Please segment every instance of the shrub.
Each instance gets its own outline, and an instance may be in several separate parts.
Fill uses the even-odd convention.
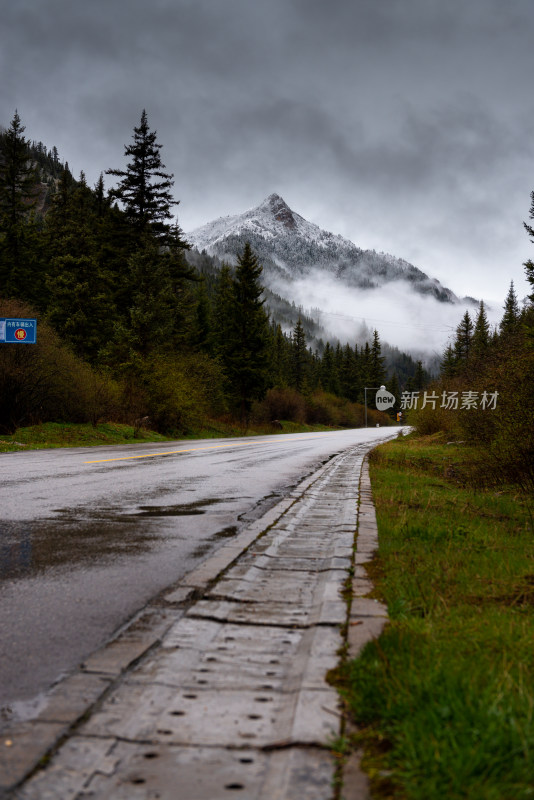
[[[51,421],[91,422],[95,424],[101,417],[116,413],[118,392],[117,385],[110,379],[97,373],[73,354],[52,329],[28,306],[18,301],[0,301],[0,315],[7,317],[36,317],[38,321],[37,343],[32,345],[0,344],[0,431],[11,434],[19,426]]]
[[[276,387],[268,390],[263,400],[255,404],[253,410],[253,418],[259,422],[271,422],[277,420],[287,420],[301,423],[305,421],[306,415],[306,405],[303,396],[293,389],[289,388],[280,388]]]
[[[201,352],[178,356],[159,356],[144,365],[142,377],[142,384],[145,395],[145,403],[151,426],[162,432],[173,434],[184,433],[201,424],[209,417],[223,413],[226,409],[223,394],[223,375],[219,363]]]

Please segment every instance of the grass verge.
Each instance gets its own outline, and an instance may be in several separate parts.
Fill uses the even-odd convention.
[[[19,428],[13,435],[0,435],[0,452],[12,452],[35,449],[90,446],[182,440],[219,438],[239,436],[255,436],[271,434],[298,433],[317,431],[331,431],[337,429],[321,425],[313,426],[282,421],[279,428],[267,425],[250,427],[245,431],[237,425],[219,421],[215,421],[205,426],[181,435],[170,437],[142,428],[135,437],[133,426],[116,423],[101,423],[94,427],[89,424],[67,423],[55,423],[51,422],[33,426]]]
[[[467,798],[474,800],[520,800],[534,797],[534,537],[527,497],[513,490],[475,492],[463,481],[472,453],[460,444],[445,444],[437,437],[411,436],[379,446],[371,455],[371,477],[379,531],[379,553],[368,569],[375,583],[374,594],[387,602],[391,621],[381,637],[366,647],[359,659],[345,663],[338,673],[338,685],[359,728],[356,740],[365,747],[364,767],[371,777],[373,797],[424,800]]]

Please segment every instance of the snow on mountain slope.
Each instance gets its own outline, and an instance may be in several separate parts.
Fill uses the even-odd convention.
[[[439,302],[456,303],[459,299],[453,292],[405,260],[371,250],[363,250],[344,237],[325,231],[293,211],[278,194],[271,194],[260,205],[241,214],[219,218],[187,234],[188,241],[196,248],[233,262],[247,239],[263,264],[265,283],[276,289],[280,280],[289,281],[301,279],[320,270],[348,286],[366,289],[376,289],[392,282],[401,281],[417,294],[433,296]]]

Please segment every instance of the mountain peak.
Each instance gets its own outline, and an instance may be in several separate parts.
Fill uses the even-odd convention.
[[[280,222],[289,230],[296,230],[296,221],[292,211],[280,195],[276,193],[272,193],[260,204],[259,209],[267,211],[279,222]]]
[[[260,205],[241,214],[217,219],[187,234],[188,241],[200,251],[204,249],[224,259],[233,258],[241,252],[246,241],[250,242],[263,266],[266,285],[275,287],[280,280],[293,280],[297,278],[310,277],[318,270],[329,275],[343,286],[364,289],[375,289],[395,281],[403,281],[412,291],[433,296],[441,302],[458,302],[454,293],[406,261],[387,254],[362,249],[349,240],[327,231],[308,221],[291,209],[279,194],[273,192]]]

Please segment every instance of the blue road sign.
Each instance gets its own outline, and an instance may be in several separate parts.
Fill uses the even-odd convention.
[[[25,343],[27,344],[36,343],[37,327],[37,320],[24,318],[0,318],[0,343]]]

